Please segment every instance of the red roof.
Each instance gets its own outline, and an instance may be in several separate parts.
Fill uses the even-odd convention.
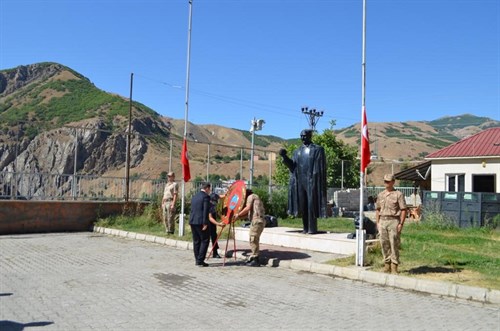
[[[500,156],[500,127],[494,127],[496,128],[491,128],[461,140],[451,145],[426,156],[426,159],[442,158],[469,157],[494,156]]]

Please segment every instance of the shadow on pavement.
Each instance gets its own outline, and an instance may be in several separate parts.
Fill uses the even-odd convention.
[[[279,250],[265,249],[260,249],[260,258],[265,264],[270,259],[288,260],[297,259],[306,259],[312,257],[308,254],[296,251]],[[241,254],[246,257],[248,257],[252,254],[250,249],[237,249],[237,253]],[[228,258],[233,256],[234,250],[229,250],[226,255]]]
[[[25,327],[37,327],[49,325],[55,323],[51,321],[32,322],[28,323],[20,323],[8,320],[0,320],[0,330],[5,331],[19,331],[24,330]]]
[[[246,265],[244,261],[234,261],[234,259],[230,260],[226,259],[225,265],[221,259],[210,259],[209,261],[208,259],[209,267],[221,267],[242,266]],[[214,261],[218,261],[216,262],[214,264]]]

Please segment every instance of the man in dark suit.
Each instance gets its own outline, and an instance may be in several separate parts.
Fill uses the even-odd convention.
[[[193,242],[193,246],[196,265],[202,267],[206,267],[209,265],[204,262],[209,244],[209,234],[208,227],[209,219],[210,201],[211,183],[203,183],[200,191],[194,195],[191,201],[191,210],[189,223],[191,227]]]

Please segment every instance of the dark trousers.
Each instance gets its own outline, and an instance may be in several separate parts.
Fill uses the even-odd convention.
[[[202,229],[202,225],[190,225],[191,227],[193,242],[193,248],[196,264],[200,264],[204,262],[207,252],[209,244],[209,234],[208,227],[204,232]]]
[[[214,254],[218,252],[217,251],[219,248],[219,246],[217,242],[216,243],[217,235],[217,227],[215,224],[211,223],[210,222],[208,226],[209,228],[209,232]]]
[[[306,188],[300,190],[299,195],[299,206],[302,214],[303,228],[303,232],[313,234],[317,233],[317,217],[314,211],[314,200],[319,198],[315,197],[311,189]]]

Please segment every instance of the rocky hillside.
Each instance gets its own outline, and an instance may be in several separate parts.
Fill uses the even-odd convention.
[[[76,166],[78,172],[102,174],[111,169],[123,166],[125,159],[126,137],[123,133],[127,128],[129,104],[125,99],[99,90],[86,78],[66,67],[53,63],[43,63],[0,71],[0,170],[7,171],[62,173],[73,173],[74,155],[78,156]],[[132,109],[133,113],[132,132],[139,132],[148,136],[136,136],[131,143],[131,164],[139,165],[148,149],[148,141],[158,137],[168,138],[171,132],[154,111],[138,103],[134,103]]]
[[[39,63],[0,71],[0,171],[33,172],[72,174],[76,166],[77,173],[123,177],[126,160],[126,132],[128,128],[129,100],[123,97],[105,92],[94,86],[89,79],[69,68],[57,63]],[[427,154],[488,127],[500,125],[499,121],[468,115],[449,117],[427,122],[387,123],[369,123],[371,149],[376,157],[371,166],[375,174],[379,163],[385,167],[381,172],[398,171],[402,163],[421,159]],[[174,171],[180,173],[179,155],[184,128],[184,120],[161,116],[152,109],[138,102],[132,102],[131,141],[131,176],[158,178],[161,172],[167,170],[170,162]],[[215,125],[197,125],[189,122],[188,127],[192,176],[206,177],[207,168],[206,159],[210,155],[210,173],[232,178],[241,171],[244,178],[248,178],[250,146],[251,137],[249,132]],[[274,156],[269,152],[277,152],[286,141],[278,137],[258,134],[255,143],[256,149],[255,176],[269,174],[269,158]],[[337,131],[338,137],[349,144],[359,145],[359,124]],[[170,145],[172,145],[172,160],[170,160]],[[240,165],[241,153],[245,162]],[[395,170],[394,163],[399,163]]]
[[[492,127],[500,126],[500,122],[485,118],[466,114],[461,116],[451,117],[446,117],[432,121],[395,122],[385,123],[369,122],[369,127],[370,145],[372,153],[380,161],[401,161],[421,160],[428,154],[434,151],[445,147],[465,137],[479,132],[485,129]],[[360,144],[360,125],[357,124],[336,132],[339,138],[350,144]]]
[[[73,70],[57,63],[40,63],[0,71],[0,171],[72,174],[75,170],[79,174],[92,174],[123,177],[126,160],[126,136],[130,104],[128,99],[98,89],[89,80]],[[133,102],[131,128],[131,175],[155,178],[168,169],[171,143],[172,147],[172,168],[180,173],[179,157],[184,127],[184,121],[162,116],[140,102]],[[241,147],[230,148],[223,145],[241,146],[247,149],[242,152],[248,160],[251,136],[246,132],[214,125],[197,126],[189,123],[188,129],[190,142],[189,147],[193,176],[206,174],[207,143],[211,142],[211,159],[217,159],[216,165],[211,170],[232,178],[239,170]],[[257,154],[266,159],[267,150],[278,150],[284,140],[276,137],[259,135],[255,143]],[[257,161],[256,170],[262,168]]]

